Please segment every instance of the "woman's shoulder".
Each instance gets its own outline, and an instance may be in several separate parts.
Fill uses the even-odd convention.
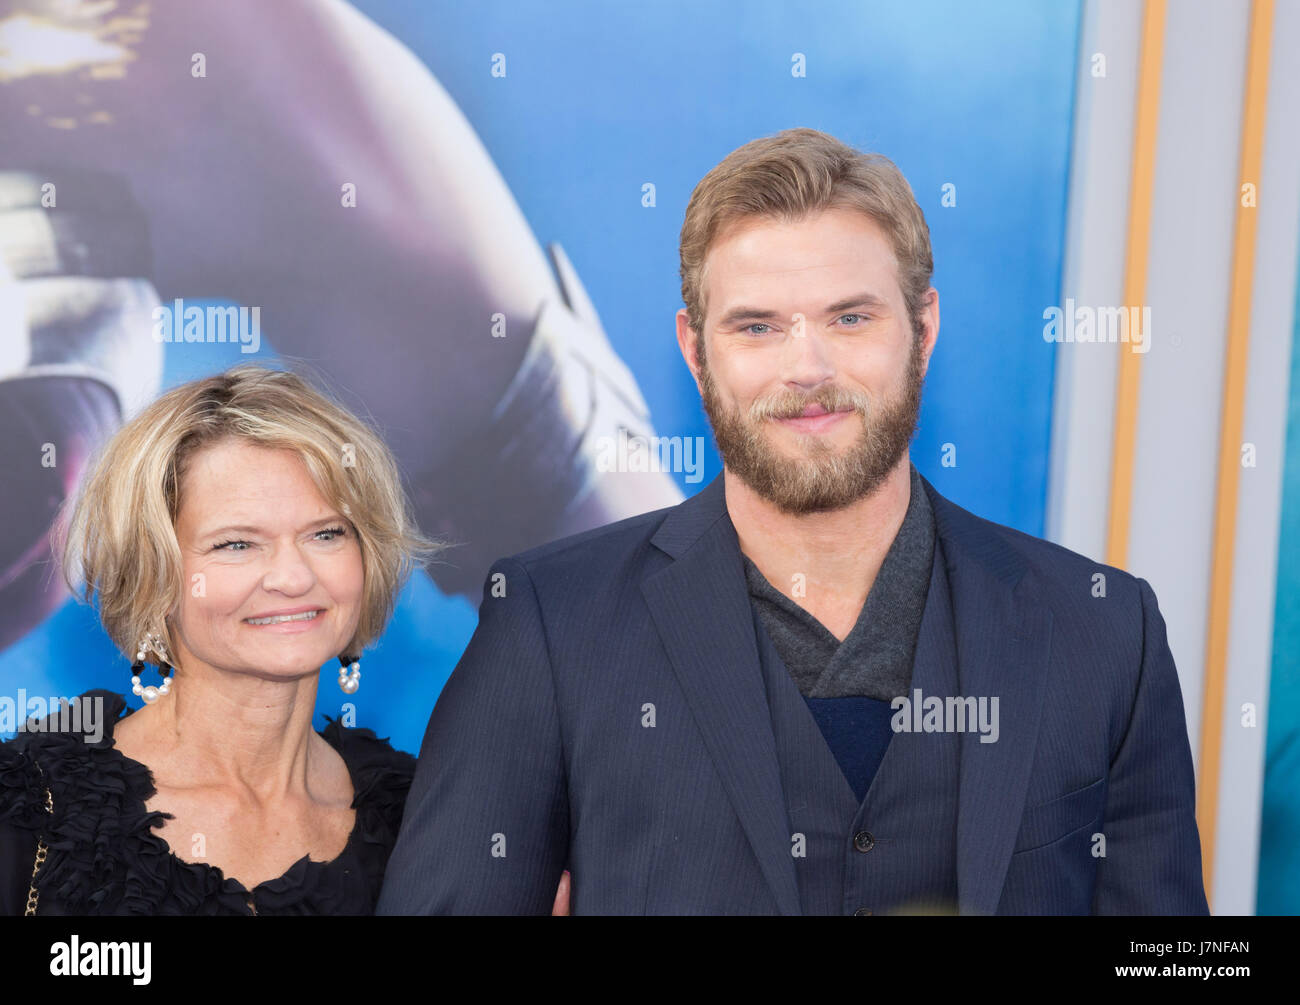
[[[319,733],[343,758],[352,776],[359,801],[379,790],[403,791],[409,788],[416,766],[416,758],[409,753],[393,747],[389,739],[379,737],[369,728],[344,726],[341,722],[325,715],[326,727]]]
[[[0,823],[43,839],[51,850],[37,877],[41,911],[68,914],[102,914],[204,913],[216,907],[242,904],[211,870],[175,861],[152,829],[165,814],[149,811],[144,804],[155,792],[149,769],[114,749],[113,728],[128,711],[124,696],[106,691],[90,691],[66,705],[80,708],[80,721],[68,706],[27,724],[15,739],[0,746]]]
[[[320,734],[341,756],[349,769],[355,792],[353,806],[365,820],[358,819],[370,839],[390,847],[395,839],[416,767],[416,758],[409,753],[394,748],[387,738],[380,738],[369,728],[344,726],[337,720],[325,715],[327,724]]]
[[[16,737],[0,744],[0,820],[20,828],[38,829],[46,824],[51,791],[66,796],[74,790],[117,785],[95,769],[112,745],[112,728],[127,706],[122,695],[103,690],[91,690],[71,700],[52,701],[32,711],[32,701],[21,713],[34,713],[17,724]]]

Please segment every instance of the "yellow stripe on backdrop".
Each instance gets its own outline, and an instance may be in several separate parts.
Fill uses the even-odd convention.
[[[1218,461],[1201,732],[1197,816],[1202,843],[1203,873],[1207,896],[1212,896],[1227,657],[1248,356],[1259,200],[1268,196],[1258,191],[1262,165],[1274,0],[1253,0],[1251,14],[1240,147],[1240,157],[1231,271]],[[1257,198],[1244,206],[1243,185],[1254,185]]]
[[[1122,304],[1140,306],[1145,304],[1154,181],[1157,128],[1166,16],[1166,0],[1145,0],[1139,56],[1137,99],[1125,258],[1125,272]],[[1119,358],[1108,512],[1107,564],[1125,569],[1128,559],[1140,375],[1141,353],[1126,352],[1118,342]]]

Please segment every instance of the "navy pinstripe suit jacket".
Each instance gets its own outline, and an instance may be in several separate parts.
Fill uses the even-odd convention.
[[[397,843],[388,867],[378,913],[549,913],[563,868],[573,872],[572,913],[800,913],[801,908],[771,725],[738,541],[726,511],[722,476],[681,504],[551,543],[496,563],[488,576],[477,629],[432,712]],[[925,481],[947,565],[962,696],[999,697],[999,737],[986,744],[972,731],[961,737],[956,843],[959,910],[969,914],[1207,914],[1194,805],[1194,776],[1180,688],[1155,596],[1146,581],[1041,540],[979,518],[942,497]]]

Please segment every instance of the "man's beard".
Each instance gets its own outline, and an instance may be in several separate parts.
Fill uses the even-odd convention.
[[[724,465],[754,491],[784,512],[798,516],[839,509],[875,492],[906,453],[918,422],[922,393],[924,356],[921,339],[914,337],[903,385],[889,400],[874,402],[866,394],[831,385],[809,394],[787,391],[755,400],[744,416],[739,408],[728,409],[720,400],[701,346],[697,341],[702,398]],[[764,426],[778,419],[799,416],[807,406],[817,404],[829,411],[853,408],[861,430],[855,442],[841,452],[817,434],[802,434],[804,456],[792,458],[770,442]]]

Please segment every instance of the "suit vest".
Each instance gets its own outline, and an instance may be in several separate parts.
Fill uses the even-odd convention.
[[[957,913],[956,833],[960,738],[955,732],[895,731],[860,806],[795,683],[755,611],[754,625],[771,718],[803,914]],[[951,599],[941,542],[936,539],[931,579],[917,641],[909,699],[945,698],[958,695],[957,654]],[[893,721],[913,728],[921,719],[920,711],[905,707],[894,714]]]

